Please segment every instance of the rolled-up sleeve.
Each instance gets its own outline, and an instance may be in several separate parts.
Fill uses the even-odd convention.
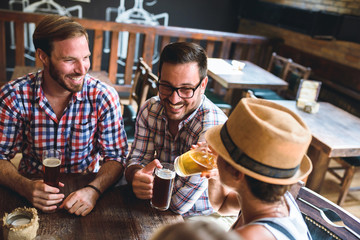
[[[0,159],[7,160],[11,160],[20,149],[22,141],[22,127],[23,118],[22,118],[19,110],[20,108],[17,103],[14,93],[11,88],[11,85],[5,85],[0,92],[0,120],[1,118],[0,127]]]
[[[123,119],[121,113],[120,99],[119,99],[118,95],[113,88],[109,88],[107,93],[102,98],[102,102],[99,109],[100,119],[98,129],[99,127],[99,143],[102,149],[102,153],[105,162],[110,160],[114,160],[120,162],[125,166],[126,157],[128,153],[128,146],[126,134],[124,127]]]
[[[208,180],[199,176],[201,175],[194,175],[194,176],[183,178],[185,177],[177,177],[175,184],[171,202],[170,209],[173,211],[183,215],[191,209],[193,210],[192,213],[197,211],[196,207],[199,203],[202,211],[208,201],[199,202],[199,200],[205,191],[207,191],[208,185]]]

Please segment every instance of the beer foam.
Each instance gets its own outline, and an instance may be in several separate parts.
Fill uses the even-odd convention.
[[[201,151],[192,151],[191,153],[190,151],[190,156],[193,160],[193,161],[202,166],[209,169],[215,168],[216,165],[214,165],[214,156],[211,154],[207,152]]]
[[[61,160],[57,158],[49,157],[51,158],[47,158],[43,161],[43,165],[49,167],[56,167],[60,165],[61,164]]]
[[[169,180],[174,178],[175,176],[175,172],[172,171],[168,169],[158,169],[157,174],[158,177],[160,178]]]

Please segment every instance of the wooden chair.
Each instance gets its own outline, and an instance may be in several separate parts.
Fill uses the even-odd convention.
[[[297,97],[296,96],[301,79],[308,79],[311,73],[311,69],[310,67],[306,67],[297,63],[291,62],[284,76],[284,80],[288,82],[288,88],[285,92],[284,94],[285,98],[293,100]]]
[[[153,96],[157,95],[157,87],[158,77],[154,74],[153,74],[151,69],[143,59],[139,57],[139,59],[135,73],[129,99],[129,104],[123,104],[123,115],[125,130],[127,134],[128,142],[132,143],[134,139],[136,117],[138,112],[147,99]],[[134,104],[136,104],[136,111],[134,108]]]
[[[280,78],[284,79],[284,77],[286,74],[292,61],[292,59],[283,57],[279,55],[278,56],[276,52],[273,52],[268,66],[266,70],[277,76]]]
[[[33,72],[37,72],[38,70],[42,69],[41,67],[27,66],[15,66],[12,74],[10,80],[13,80],[26,75],[29,73]],[[4,79],[0,81],[0,87],[1,87],[7,83],[8,81],[5,79]]]
[[[291,189],[292,194],[296,196],[296,201],[312,236],[313,240],[322,239],[320,240],[329,239],[360,239],[360,235],[359,231],[360,227],[360,220],[340,207],[313,191],[303,186],[298,186],[302,184],[301,182]]]
[[[11,80],[24,76],[29,73],[33,72],[37,72],[38,70],[42,69],[42,67],[26,66],[15,66],[10,80]]]
[[[280,78],[284,79],[292,62],[292,59],[283,57],[276,54],[278,53],[274,52],[273,52],[268,66],[267,71],[271,72],[271,73]],[[256,97],[259,98],[270,100],[283,100],[284,98],[282,97],[274,91],[269,89],[251,89],[251,90]]]
[[[333,161],[334,159],[338,164],[338,166],[329,167],[328,172],[340,180],[340,184],[341,188],[337,202],[337,203],[340,207],[344,202],[349,191],[358,191],[360,190],[360,186],[354,187],[350,187],[353,178],[356,171],[360,169],[360,156],[355,157],[332,158]],[[343,172],[343,174],[339,174],[341,173],[339,171]]]
[[[224,96],[217,94],[211,88],[207,88],[205,91],[205,96],[217,106],[218,106],[228,117],[232,108],[231,104],[229,104],[224,100]]]
[[[154,74],[153,74],[151,69],[145,61],[140,57],[138,62],[137,67],[133,81],[129,99],[129,104],[133,105],[135,102],[137,105],[137,112],[140,108],[148,98],[157,95],[157,87],[158,77]]]

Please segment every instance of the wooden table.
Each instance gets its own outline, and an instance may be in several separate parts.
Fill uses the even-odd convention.
[[[240,90],[257,88],[264,89],[271,89],[277,91],[287,89],[288,83],[282,79],[276,76],[262,68],[248,61],[239,61],[245,63],[245,67],[241,70],[234,68],[232,64],[232,60],[226,60],[218,58],[208,58],[208,75],[221,85],[222,87],[227,88],[226,101],[233,105],[237,103],[239,99],[236,98],[234,91],[236,89],[242,89]]]
[[[320,102],[320,107],[318,112],[314,114],[304,112],[296,107],[296,101],[278,100],[272,102],[274,102],[286,107],[299,115],[309,127],[312,133],[313,138],[308,151],[308,155],[313,163],[313,170],[308,179],[306,186],[315,191],[319,192],[328,167],[330,158],[337,157],[341,157],[360,156],[360,118],[353,115],[329,103],[324,102]]]
[[[99,199],[95,207],[91,213],[84,217],[73,215],[64,210],[49,214],[43,213],[38,210],[40,220],[37,235],[51,235],[57,237],[56,239],[124,239],[128,240],[133,239],[149,239],[153,232],[161,226],[160,225],[184,221],[182,217],[168,210],[163,212],[151,208],[148,200],[141,200],[137,199],[128,185],[124,185],[111,188]],[[5,187],[0,186],[0,217],[3,217],[5,212],[9,213],[17,207],[32,206],[29,202],[18,194]],[[63,192],[67,195],[74,190],[78,189],[87,184],[96,175],[92,174],[85,175],[81,174],[63,174],[61,181],[65,183]],[[0,234],[0,239],[3,239],[3,230],[1,227]]]

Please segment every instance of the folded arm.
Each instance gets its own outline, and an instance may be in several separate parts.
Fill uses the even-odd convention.
[[[171,201],[170,209],[175,212],[180,214],[184,214],[190,210],[207,189],[208,185],[208,179],[204,178],[199,175],[194,175],[194,176],[183,178],[180,177],[176,180]]]

